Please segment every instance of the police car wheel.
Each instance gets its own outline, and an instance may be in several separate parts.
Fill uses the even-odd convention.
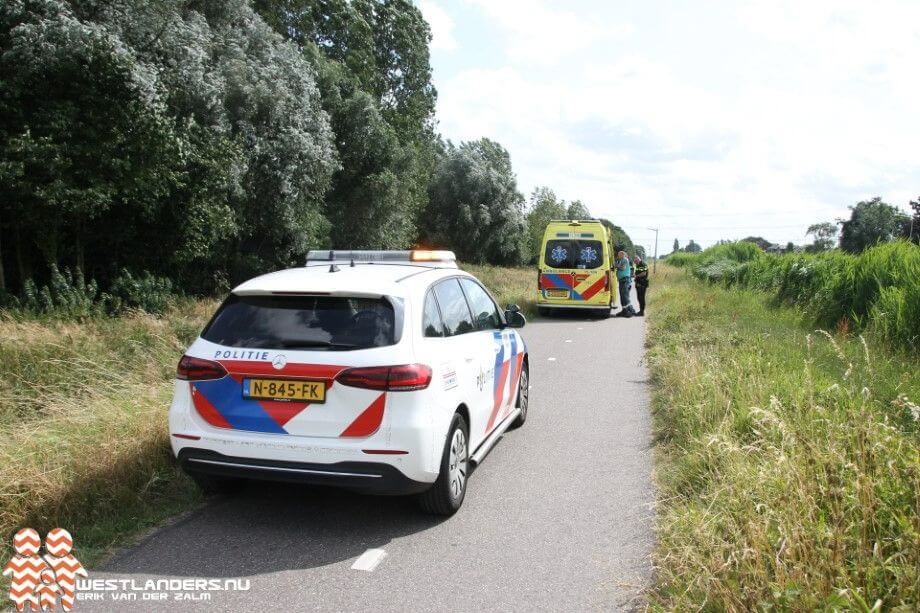
[[[216,495],[228,495],[237,492],[242,486],[242,480],[226,477],[194,473],[188,474],[205,496]]]
[[[521,412],[511,425],[512,429],[522,426],[526,420],[529,403],[529,368],[525,362],[520,377],[516,408],[519,408]]]
[[[431,488],[418,496],[419,504],[425,512],[438,515],[449,516],[454,514],[461,506],[465,497],[469,467],[468,427],[461,414],[456,413],[451,423],[442,456],[439,476]]]

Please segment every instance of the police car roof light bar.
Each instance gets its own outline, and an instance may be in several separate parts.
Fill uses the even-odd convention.
[[[371,264],[380,263],[431,265],[456,268],[456,256],[452,251],[440,250],[414,250],[396,251],[374,250],[312,250],[307,253],[306,264],[321,263],[349,262],[352,266],[357,263]]]

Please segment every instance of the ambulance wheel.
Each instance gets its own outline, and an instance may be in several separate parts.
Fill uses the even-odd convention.
[[[242,480],[228,477],[223,477],[198,473],[189,473],[189,475],[205,496],[218,495],[227,495],[232,494],[240,490],[242,486]]]
[[[461,506],[464,500],[469,470],[468,428],[463,416],[458,413],[453,417],[445,443],[440,466],[440,475],[430,489],[420,494],[418,500],[421,507],[426,513],[445,516],[453,515]]]
[[[517,428],[523,425],[526,421],[529,402],[529,367],[525,361],[519,380],[519,385],[516,406],[521,412],[511,425],[512,428]]]

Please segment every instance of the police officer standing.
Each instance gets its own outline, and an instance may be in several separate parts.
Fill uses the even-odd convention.
[[[639,306],[638,316],[644,316],[644,312],[646,303],[646,292],[649,283],[648,272],[648,266],[640,256],[636,255],[634,261],[633,274],[634,274],[636,290]]]

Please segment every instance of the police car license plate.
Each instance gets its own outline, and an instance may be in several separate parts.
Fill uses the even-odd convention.
[[[243,394],[244,398],[290,401],[305,401],[315,403],[323,403],[325,399],[326,387],[325,382],[312,380],[271,379],[253,378],[245,378],[243,382]]]
[[[567,290],[551,289],[547,291],[547,298],[569,298],[569,291]]]

